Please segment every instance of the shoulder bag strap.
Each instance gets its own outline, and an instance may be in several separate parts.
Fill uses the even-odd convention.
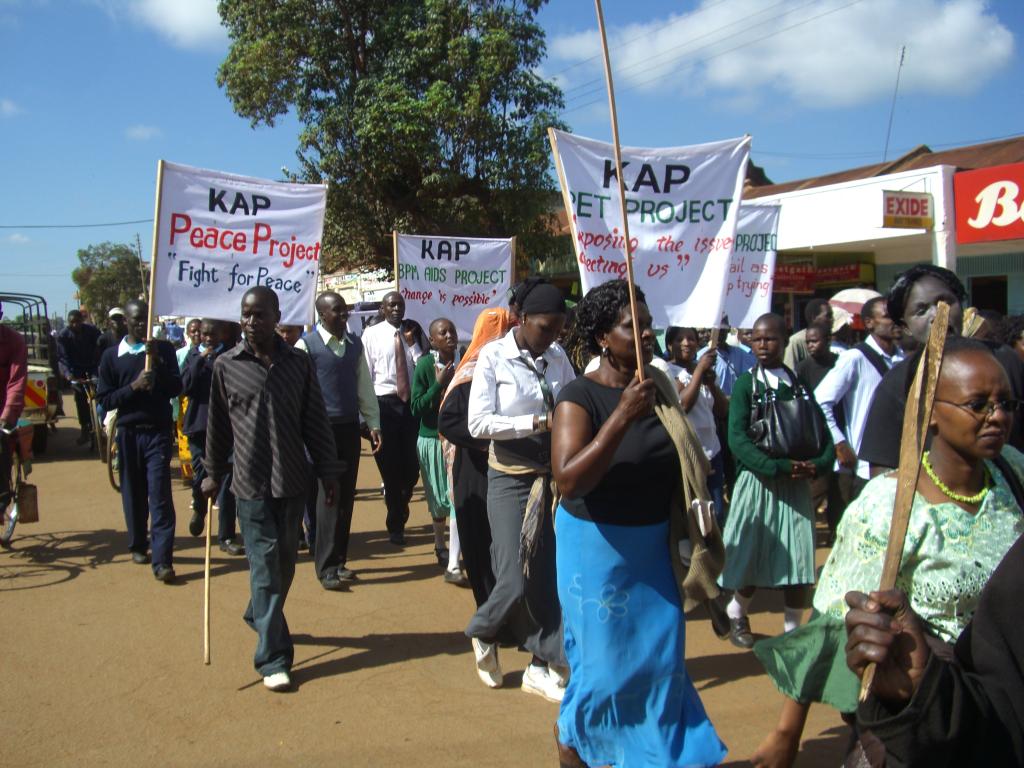
[[[853,348],[857,350],[869,361],[883,378],[890,369],[878,352],[865,342],[861,342]]]

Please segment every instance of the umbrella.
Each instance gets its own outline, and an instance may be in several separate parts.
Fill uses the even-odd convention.
[[[842,309],[849,313],[853,318],[859,316],[863,306],[869,299],[881,296],[881,294],[875,290],[863,288],[850,288],[839,291],[829,300],[829,304],[836,309]]]

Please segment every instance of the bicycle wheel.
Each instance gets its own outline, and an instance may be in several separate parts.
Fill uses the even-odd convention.
[[[89,402],[90,417],[93,429],[93,445],[101,462],[106,462],[107,458],[106,443],[103,428],[103,421],[99,413],[99,401],[92,397]]]
[[[119,462],[119,458],[116,437],[116,418],[112,419],[106,441],[106,462],[108,479],[111,486],[115,492],[120,493]]]

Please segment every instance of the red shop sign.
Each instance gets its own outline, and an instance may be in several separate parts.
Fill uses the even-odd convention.
[[[773,291],[777,293],[814,293],[815,270],[812,264],[777,264],[775,269],[773,287]]]
[[[954,190],[957,243],[969,243],[1024,238],[1024,163],[1017,163],[956,173],[954,177]]]

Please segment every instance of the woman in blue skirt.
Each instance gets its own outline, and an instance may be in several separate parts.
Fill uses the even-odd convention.
[[[592,290],[577,307],[577,330],[601,357],[598,369],[566,385],[557,399],[552,440],[552,469],[562,496],[555,518],[558,592],[563,614],[565,653],[571,670],[556,729],[560,762],[564,766],[702,766],[719,764],[727,752],[708,719],[684,665],[685,621],[670,557],[669,515],[672,499],[681,483],[679,456],[670,436],[653,410],[656,389],[650,375],[639,383],[627,283],[613,280]],[[651,359],[654,339],[650,315],[639,292],[637,308],[645,363]]]

